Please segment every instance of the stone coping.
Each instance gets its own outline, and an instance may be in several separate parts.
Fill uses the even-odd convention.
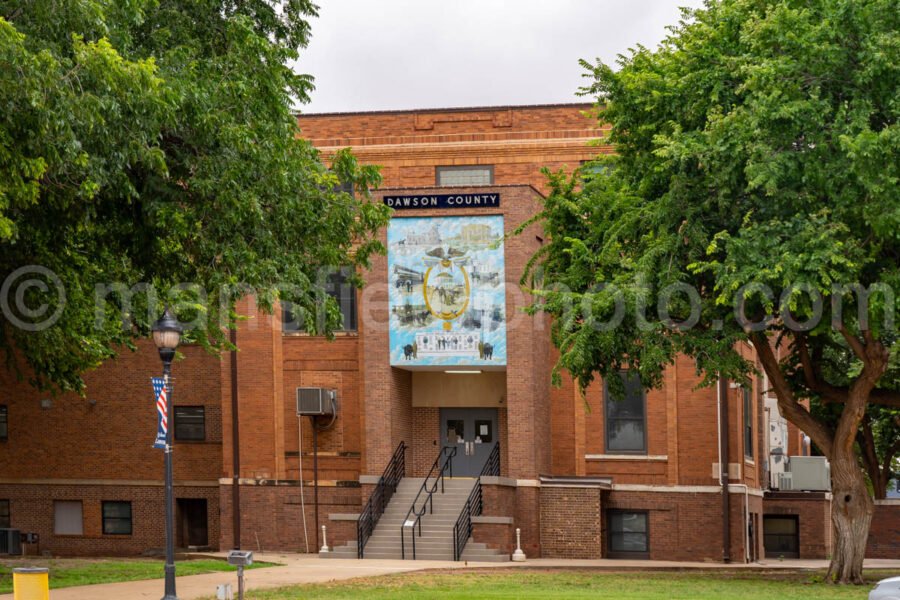
[[[358,521],[359,517],[359,513],[354,514],[352,513],[330,513],[328,518],[332,521]]]

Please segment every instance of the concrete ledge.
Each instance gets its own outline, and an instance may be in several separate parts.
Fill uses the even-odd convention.
[[[488,516],[477,516],[471,518],[472,524],[506,524],[510,525],[514,522],[512,517]]]
[[[604,461],[668,461],[668,455],[639,455],[605,454],[585,454],[585,460]]]
[[[876,506],[900,506],[900,499],[892,498],[882,499],[873,500]]]
[[[334,521],[358,521],[360,514],[338,513],[329,514],[329,520]]]
[[[372,475],[359,475],[359,484],[377,484],[381,478],[380,476]]]
[[[481,476],[481,483],[484,485],[500,485],[510,487],[517,487],[517,481],[513,479],[507,477],[491,476]]]

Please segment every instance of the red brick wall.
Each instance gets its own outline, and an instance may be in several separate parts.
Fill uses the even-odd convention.
[[[547,558],[597,559],[602,557],[601,546],[602,513],[601,490],[594,488],[578,488],[542,487],[540,493],[540,520],[541,557]]]
[[[872,521],[867,545],[866,558],[897,559],[900,555],[900,500],[883,500],[876,502],[875,510]]]
[[[151,448],[156,432],[156,412],[149,377],[161,375],[161,361],[151,341],[145,340],[138,343],[138,351],[122,350],[118,358],[85,375],[86,393],[83,398],[75,394],[64,394],[54,397],[17,381],[14,374],[4,369],[0,371],[0,385],[4,391],[3,401],[8,407],[9,438],[0,444],[0,479],[44,480],[49,479],[77,480],[84,479],[163,481],[163,452]],[[206,406],[207,442],[177,442],[174,457],[175,479],[216,481],[220,475],[221,436],[222,432],[219,404],[219,360],[197,347],[185,346],[180,349],[185,358],[173,364],[174,404],[201,405]],[[51,408],[42,408],[41,400],[51,401]]]
[[[328,513],[357,513],[360,509],[360,487],[319,487],[319,521],[317,526],[315,519],[314,488],[308,484],[302,492],[297,484],[284,485],[241,485],[241,545],[243,549],[268,551],[272,550],[306,552],[302,514],[305,503],[306,527],[310,552],[318,552],[319,548],[315,546],[317,529],[324,525],[331,531],[333,524],[328,518]],[[231,516],[232,490],[228,484],[221,486],[220,503],[223,517],[221,527],[221,548],[228,548],[232,546],[233,533]],[[334,527],[334,536],[330,533],[328,537],[329,545],[342,543],[355,538],[355,529],[349,539],[347,528]]]
[[[0,488],[0,498],[10,500],[11,526],[25,532],[39,533],[40,548],[28,547],[28,553],[49,552],[55,555],[103,556],[116,555],[138,555],[149,550],[162,550],[165,544],[164,511],[164,489],[162,485],[42,485],[2,484]],[[208,543],[215,549],[219,541],[219,486],[198,487],[175,485],[175,498],[194,498],[207,500]],[[102,501],[130,501],[132,505],[132,535],[106,535],[102,533]],[[83,535],[54,535],[54,503],[58,501],[82,501]]]
[[[767,495],[763,504],[763,511],[765,515],[797,515],[799,520],[799,553],[801,559],[824,559],[830,556],[832,549],[832,529],[830,519],[831,501],[822,493],[809,493],[775,492]]]
[[[423,477],[427,474],[439,452],[441,445],[439,437],[439,421],[440,409],[436,407],[417,407],[412,409],[412,426],[413,430],[410,455],[413,461],[409,464],[408,476],[417,477]]]

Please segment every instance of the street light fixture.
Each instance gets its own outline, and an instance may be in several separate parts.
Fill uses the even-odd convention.
[[[173,528],[174,524],[173,471],[172,458],[174,421],[172,407],[172,391],[170,383],[171,366],[183,329],[167,306],[164,313],[152,327],[153,338],[163,364],[163,377],[166,394],[166,418],[167,422],[165,456],[165,516],[166,538],[165,594],[162,600],[178,600],[176,595]]]

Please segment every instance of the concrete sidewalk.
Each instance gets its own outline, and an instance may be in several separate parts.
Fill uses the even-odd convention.
[[[360,560],[324,560],[315,555],[268,553],[254,555],[256,560],[279,563],[285,566],[250,570],[245,572],[245,582],[248,590],[262,589],[304,584],[318,583],[433,569],[487,568],[494,569],[524,568],[591,569],[611,571],[632,570],[651,571],[655,570],[782,569],[802,570],[827,568],[828,560],[770,560],[747,564],[735,564],[601,559],[595,560],[547,559],[532,559],[522,563],[468,563],[444,561]],[[158,600],[163,592],[163,579],[65,588],[51,591],[50,600]],[[192,600],[215,597],[216,585],[231,582],[236,592],[236,578],[235,573],[219,573],[178,577],[177,588],[179,600]],[[866,560],[866,569],[890,569],[900,576],[900,560]],[[0,600],[12,600],[12,594],[0,595]]]

